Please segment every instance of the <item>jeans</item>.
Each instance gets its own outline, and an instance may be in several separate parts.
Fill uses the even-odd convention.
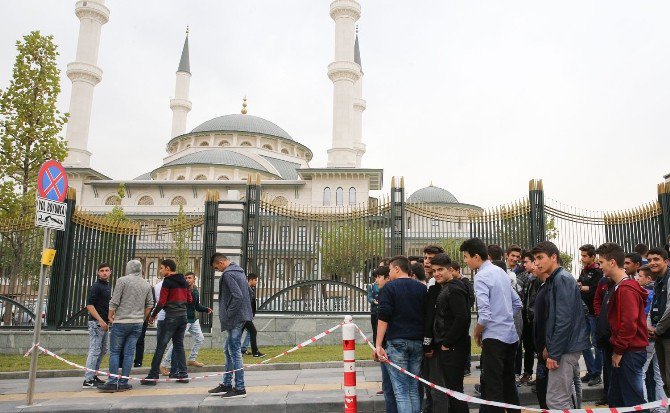
[[[580,352],[568,353],[563,354],[558,362],[558,368],[548,372],[547,393],[547,404],[550,409],[574,409],[581,401],[581,386],[577,389],[575,379],[579,380],[579,364]],[[577,391],[577,397],[574,396]]]
[[[509,344],[492,338],[483,339],[481,362],[482,369],[481,378],[481,398],[488,400],[512,404],[519,405],[519,397],[514,377],[515,359],[518,342]],[[480,412],[502,412],[507,410],[499,407],[480,405]],[[508,412],[518,412],[518,410],[511,409],[507,409]]]
[[[646,350],[638,351],[627,351],[622,355],[618,368],[613,366],[608,397],[610,407],[630,407],[645,403],[644,390],[644,374],[643,369],[646,359]]]
[[[419,375],[423,356],[423,346],[421,340],[396,339],[387,340],[386,352],[390,361],[403,368],[412,374]],[[396,400],[396,405],[399,412],[406,413],[419,413],[421,409],[421,401],[419,398],[418,385],[418,381],[394,368],[389,366],[389,372],[394,393]]]
[[[394,368],[385,363],[381,363],[382,379],[382,390],[384,394],[386,413],[398,413],[395,396],[389,373],[389,369],[394,369]]]
[[[649,341],[651,343],[647,346],[646,353],[647,358],[643,367],[643,371],[645,374],[645,385],[643,389],[645,392],[645,399],[650,402],[665,399],[666,397],[663,387],[663,382],[661,376],[657,357],[655,351],[655,345],[653,341]],[[653,409],[656,413],[662,413],[667,410],[663,407]]]
[[[251,346],[252,354],[258,354],[259,352],[257,341],[257,331],[253,322],[254,321],[246,321],[244,328],[247,332],[245,336],[244,340],[242,344],[241,351],[242,353],[246,353],[247,349]]]
[[[101,361],[107,352],[108,344],[107,346],[108,331],[103,330],[99,325],[97,321],[88,321],[89,343],[89,348],[86,366],[88,369],[95,370],[99,370]],[[85,380],[92,380],[96,375],[94,371],[87,370],[85,373]]]
[[[596,317],[589,314],[588,319],[587,327],[589,331],[590,340],[593,345],[593,354],[590,348],[583,350],[582,355],[584,358],[587,370],[587,374],[592,377],[598,377],[601,375],[603,368],[603,355],[601,350],[596,345],[595,331],[596,329]]]
[[[110,368],[110,373],[117,374],[118,372],[121,354],[123,355],[122,372],[122,376],[129,376],[132,368],[134,355],[136,344],[142,330],[142,323],[114,323],[110,329],[110,358],[109,362]],[[115,377],[110,377],[107,383],[114,384],[118,383],[126,384],[128,380]]]
[[[157,346],[152,360],[151,367],[148,377],[153,378],[158,378],[160,364],[170,339],[174,345],[174,349],[176,362],[176,368],[175,377],[186,377],[187,373],[184,350],[184,335],[187,323],[186,315],[173,317],[166,317],[157,333]]]
[[[199,320],[196,319],[193,323],[187,323],[185,330],[188,333],[193,337],[195,341],[190,353],[188,360],[191,361],[196,361],[199,350],[204,342],[204,336],[201,330]],[[178,370],[176,353],[173,347],[173,343],[171,341],[165,351],[165,355],[161,364],[161,366],[167,368],[169,365],[171,374],[176,374]]]
[[[232,373],[227,373],[222,376],[222,384],[225,386],[231,386],[234,374],[235,382],[234,388],[238,390],[245,390],[244,377],[243,362],[242,363],[241,343],[242,333],[244,329],[245,322],[242,322],[231,329],[226,331],[227,335],[223,345],[226,359],[225,370],[229,371],[241,369]]]

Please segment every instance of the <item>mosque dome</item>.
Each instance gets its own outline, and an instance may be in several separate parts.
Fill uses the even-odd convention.
[[[191,153],[167,163],[160,168],[182,165],[220,165],[245,168],[267,172],[267,169],[255,160],[245,155],[228,150],[216,148],[217,149],[209,149]]]
[[[265,135],[292,140],[294,139],[284,130],[272,122],[260,117],[244,114],[231,114],[214,118],[207,121],[194,128],[190,133],[207,132],[244,132]]]
[[[408,203],[444,204],[454,204],[459,202],[453,194],[442,188],[431,185],[430,186],[419,189],[409,196],[407,200]]]

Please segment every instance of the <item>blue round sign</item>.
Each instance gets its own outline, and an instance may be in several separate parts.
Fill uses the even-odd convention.
[[[63,202],[65,199],[68,186],[68,180],[67,175],[62,165],[57,161],[53,160],[49,160],[42,165],[38,173],[37,185],[39,196],[57,202]]]

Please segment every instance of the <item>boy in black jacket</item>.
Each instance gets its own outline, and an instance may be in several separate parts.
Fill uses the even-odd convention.
[[[431,262],[436,283],[440,284],[441,288],[436,300],[433,327],[433,357],[437,358],[437,369],[440,373],[437,384],[452,390],[463,392],[463,372],[465,368],[468,351],[470,347],[469,330],[471,320],[469,306],[468,290],[461,280],[453,278],[452,272],[448,270],[452,260],[445,254],[437,254]],[[465,413],[469,411],[467,403],[459,400],[433,389],[433,412],[441,412],[447,410],[451,413]]]

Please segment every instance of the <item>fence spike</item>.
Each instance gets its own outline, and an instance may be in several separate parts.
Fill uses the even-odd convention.
[[[396,183],[395,185],[396,181],[394,175],[391,180],[391,186],[392,190],[396,188]]]

